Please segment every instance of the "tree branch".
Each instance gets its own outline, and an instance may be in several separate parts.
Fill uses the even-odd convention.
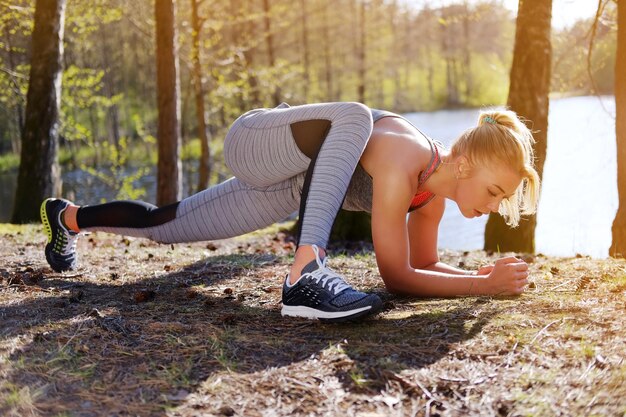
[[[600,19],[609,0],[598,0],[598,5],[595,17],[592,26],[590,36],[587,58],[587,73],[593,89],[593,93],[600,99],[600,103],[604,111],[612,117],[615,118],[615,116],[610,113],[600,98],[600,94],[592,72],[592,54],[598,26]]]

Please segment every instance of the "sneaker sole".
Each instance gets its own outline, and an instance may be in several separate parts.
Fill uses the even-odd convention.
[[[49,198],[45,200],[41,203],[40,210],[40,215],[43,227],[48,237],[48,243],[52,242],[52,231],[49,220],[47,214],[46,208],[47,204],[49,201],[53,201],[55,199]]]
[[[312,319],[318,319],[324,322],[336,322],[349,321],[372,313],[378,310],[370,306],[362,307],[354,310],[335,312],[327,312],[304,306],[289,306],[283,305],[281,312],[281,316],[287,316],[300,317]]]

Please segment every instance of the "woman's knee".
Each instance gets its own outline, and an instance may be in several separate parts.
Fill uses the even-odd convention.
[[[369,137],[373,128],[373,121],[370,108],[363,104],[358,102],[346,102],[341,104],[341,111],[337,118],[332,123],[336,126],[348,125],[362,136],[366,141]]]

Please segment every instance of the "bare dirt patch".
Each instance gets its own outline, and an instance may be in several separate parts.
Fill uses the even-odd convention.
[[[0,415],[26,416],[166,415],[171,416],[415,416],[549,416],[622,416],[626,411],[626,324],[626,263],[621,260],[594,260],[584,257],[560,259],[537,256],[529,257],[533,283],[525,295],[515,298],[468,297],[447,299],[397,298],[386,293],[369,246],[362,244],[334,247],[330,265],[343,272],[353,286],[378,293],[385,300],[384,312],[361,323],[326,325],[311,321],[287,319],[280,316],[281,285],[294,247],[288,236],[275,230],[232,240],[171,246],[104,234],[86,236],[79,240],[80,270],[59,275],[48,268],[42,253],[46,239],[38,226],[0,227]],[[443,252],[443,261],[468,268],[495,261],[496,255],[478,252]]]

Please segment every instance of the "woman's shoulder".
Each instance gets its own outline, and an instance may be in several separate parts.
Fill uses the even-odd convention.
[[[390,163],[401,166],[420,172],[430,163],[435,145],[432,140],[428,138],[409,123],[402,118],[393,118],[389,117],[381,120],[375,124],[370,140],[364,154],[365,157],[371,160],[372,164],[379,165],[386,165]],[[370,175],[373,173],[368,170]]]

